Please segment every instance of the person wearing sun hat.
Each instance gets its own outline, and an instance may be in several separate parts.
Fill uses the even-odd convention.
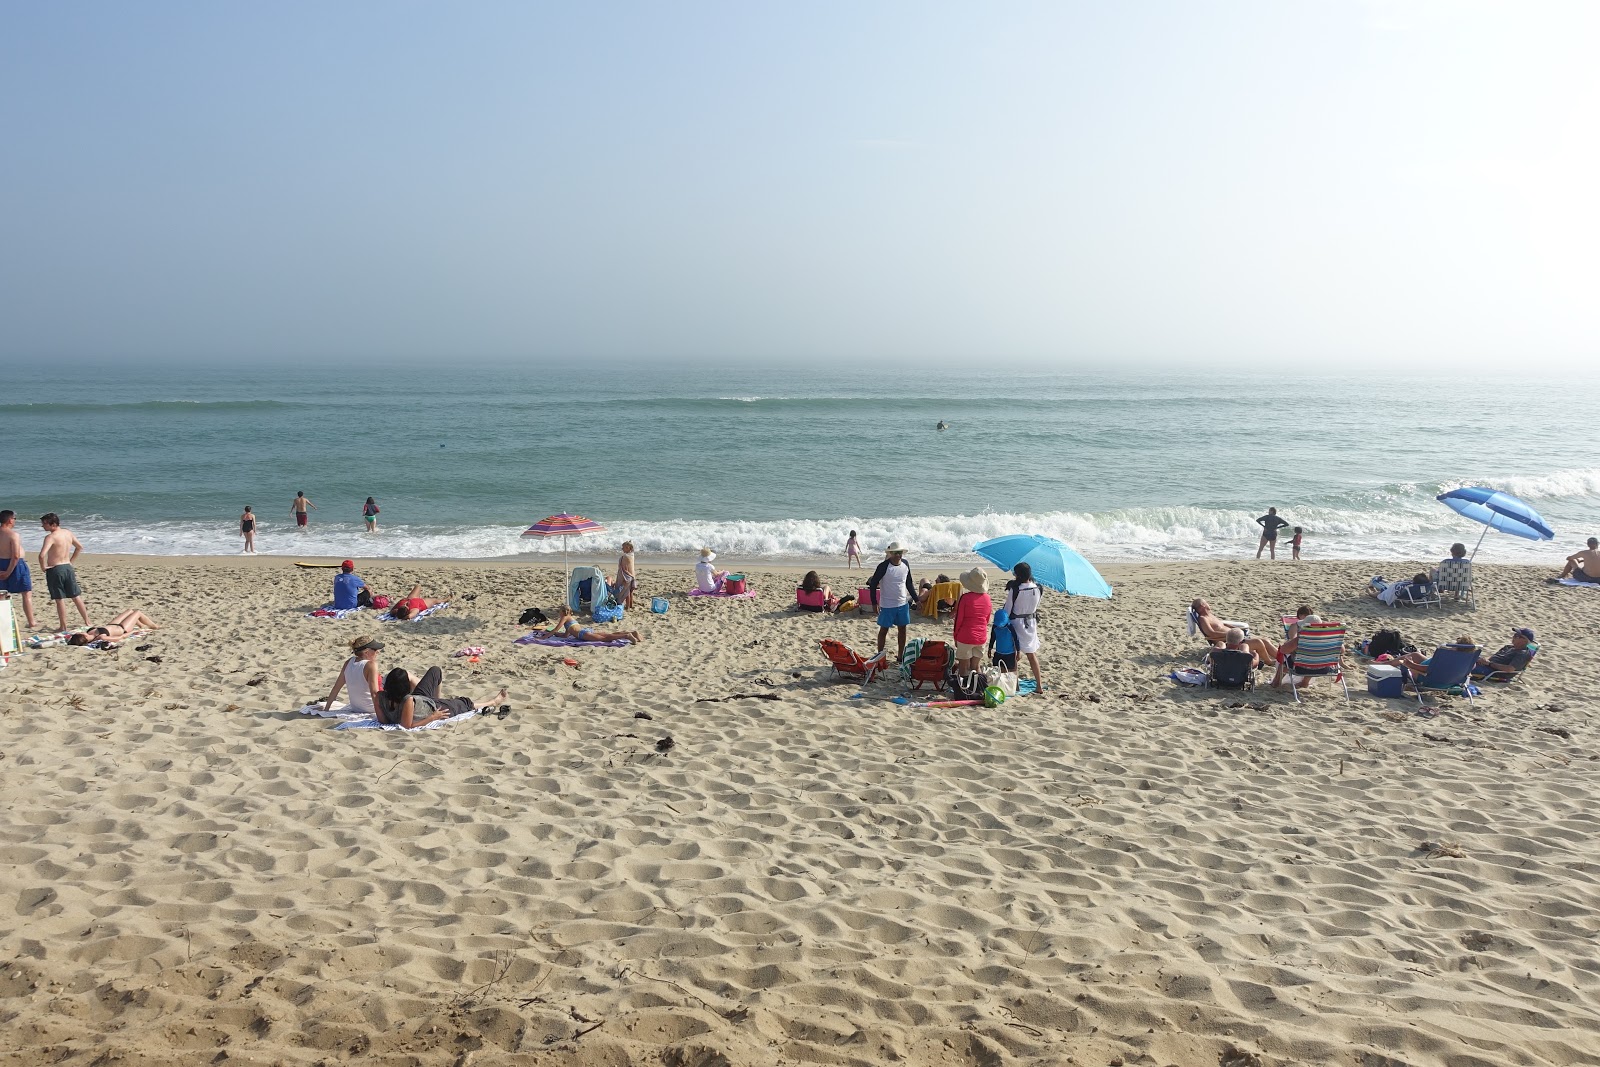
[[[968,675],[978,670],[987,645],[993,605],[987,590],[987,576],[980,566],[958,575],[965,591],[958,600],[954,611],[953,634],[956,651],[956,667],[961,674]]]
[[[700,559],[696,566],[696,584],[700,592],[711,594],[719,591],[728,572],[714,569],[713,565],[717,554],[709,547],[703,547],[700,552]]]
[[[910,604],[917,594],[908,564],[904,562],[905,548],[896,540],[885,549],[885,558],[877,567],[867,583],[879,610],[877,617],[879,632],[877,639],[877,649],[880,654],[885,650],[888,631],[891,626],[898,628],[898,648],[897,661],[904,656],[910,613]]]
[[[368,588],[364,580],[353,573],[355,565],[352,560],[344,560],[340,566],[340,573],[333,578],[333,600],[332,605],[335,610],[346,610],[361,606],[361,593]]]

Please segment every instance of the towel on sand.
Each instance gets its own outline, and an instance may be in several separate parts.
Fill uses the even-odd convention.
[[[449,606],[449,602],[442,602],[426,609],[404,620],[396,619],[388,610],[378,616],[376,621],[383,622],[416,622],[426,617]]]
[[[315,717],[335,718],[344,719],[364,717],[365,713],[346,703],[335,704],[329,710],[324,710],[323,702],[319,701],[295,710],[294,714]]]
[[[696,587],[690,589],[687,595],[691,597],[700,597],[724,599],[755,599],[755,590],[747,587],[746,592],[738,594],[728,594],[720,592],[705,592]]]
[[[382,724],[374,716],[365,718],[349,719],[335,724],[332,728],[336,730],[366,730],[403,731],[403,727],[397,724]],[[413,730],[428,730],[451,725],[476,717],[480,712],[476,709],[472,709],[441,720],[436,720],[423,726],[413,728]]]
[[[306,618],[333,619],[345,619],[356,615],[366,609],[359,607],[347,609],[334,609],[329,604],[306,614]]]
[[[1558,584],[1565,586],[1569,586],[1593,588],[1600,588],[1600,583],[1585,582],[1570,578],[1559,579]]]
[[[625,640],[602,642],[581,641],[574,638],[559,636],[541,631],[537,631],[516,639],[514,643],[521,645],[540,645],[556,647],[589,648],[624,647],[632,643]]]

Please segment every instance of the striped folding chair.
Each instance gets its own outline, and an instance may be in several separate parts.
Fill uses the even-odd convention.
[[[1471,560],[1452,559],[1441,562],[1434,571],[1435,588],[1439,594],[1452,594],[1458,602],[1465,603],[1469,609],[1475,609],[1475,596],[1474,592]]]
[[[1300,702],[1298,680],[1318,677],[1331,676],[1340,683],[1345,699],[1349,702],[1349,692],[1343,675],[1342,664],[1346,627],[1343,623],[1324,622],[1301,625],[1292,664],[1288,669],[1288,680],[1291,692],[1296,702]]]

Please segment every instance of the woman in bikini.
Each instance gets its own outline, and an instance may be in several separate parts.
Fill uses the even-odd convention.
[[[421,596],[421,587],[418,583],[405,597],[390,607],[389,612],[394,619],[403,621],[428,609],[447,602],[448,598],[440,599],[429,599]]]
[[[245,506],[243,513],[240,518],[240,531],[244,541],[244,553],[254,553],[254,538],[256,522],[256,518],[252,511],[251,506]]]
[[[480,705],[467,697],[439,697],[439,688],[442,682],[442,670],[436,666],[428,669],[420,680],[414,678],[403,668],[394,668],[384,677],[382,690],[375,698],[376,718],[385,725],[397,725],[409,730],[480,708],[486,711],[499,704],[502,719],[511,709],[502,703],[508,694],[504,688]]]
[[[132,632],[158,629],[157,624],[140,609],[131,609],[121,613],[105,624],[88,628],[85,632],[71,635],[68,639],[68,644],[81,646],[97,641],[115,643],[124,639]]]
[[[632,644],[642,643],[642,636],[636,631],[624,631],[604,632],[580,625],[570,607],[564,606],[558,619],[549,626],[548,632],[555,636],[565,637],[572,640],[590,643],[603,643],[617,641],[626,641]]]

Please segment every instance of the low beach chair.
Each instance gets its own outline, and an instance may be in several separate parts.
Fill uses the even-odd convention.
[[[945,641],[927,640],[922,645],[915,659],[911,662],[909,676],[913,690],[920,689],[923,685],[931,682],[936,690],[943,687],[947,673],[955,661],[953,650]]]
[[[1476,609],[1471,560],[1453,559],[1441,562],[1432,572],[1435,588],[1442,599],[1443,594],[1451,594],[1457,602],[1466,604],[1469,609]]]
[[[876,654],[870,659],[865,658],[836,639],[827,638],[821,640],[819,644],[831,667],[830,678],[844,676],[861,678],[863,686],[870,683],[873,677],[884,664],[883,653]]]
[[[1254,654],[1248,651],[1219,648],[1208,653],[1204,662],[1207,674],[1207,688],[1243,690],[1249,691],[1255,688],[1257,666],[1253,662]]]
[[[1477,662],[1481,649],[1475,647],[1440,646],[1430,658],[1427,673],[1410,675],[1410,681],[1421,706],[1427,706],[1422,696],[1429,691],[1449,694],[1464,693],[1471,704],[1473,697],[1466,685]]]
[[[1300,702],[1298,680],[1319,677],[1332,677],[1339,683],[1348,703],[1349,694],[1342,670],[1342,659],[1347,628],[1341,623],[1324,622],[1302,625],[1298,634],[1296,650],[1293,655],[1293,665],[1288,668],[1287,677],[1291,692],[1296,702]]]
[[[1199,617],[1191,606],[1186,612],[1186,629],[1189,636],[1204,636],[1199,623]],[[1250,627],[1248,623],[1230,620],[1221,620],[1225,627],[1236,627],[1242,629],[1246,638],[1250,637]]]

